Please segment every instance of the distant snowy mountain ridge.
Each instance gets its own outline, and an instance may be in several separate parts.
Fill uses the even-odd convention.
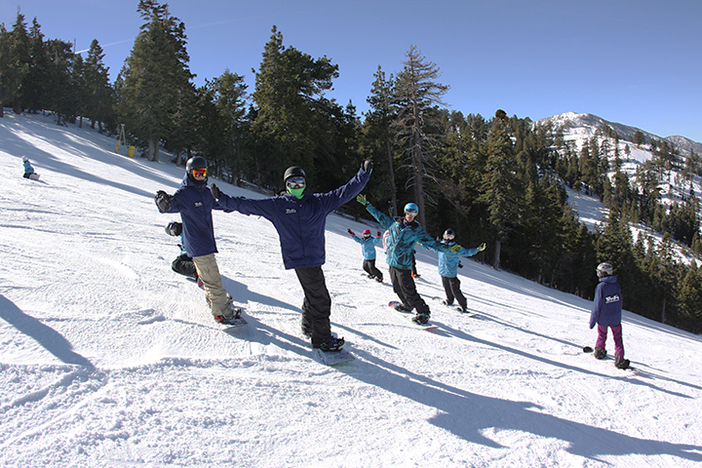
[[[598,116],[592,114],[586,113],[581,114],[573,112],[567,112],[536,121],[536,124],[541,125],[551,123],[554,128],[563,128],[567,134],[574,134],[589,138],[595,135],[595,132],[601,127],[606,125],[615,130],[622,140],[633,142],[635,133],[639,130],[644,136],[647,143],[652,139],[668,141],[681,151],[681,155],[689,155],[691,149],[698,154],[702,154],[702,143],[697,142],[683,136],[675,135],[666,137],[662,137],[645,131],[639,128],[608,121]]]

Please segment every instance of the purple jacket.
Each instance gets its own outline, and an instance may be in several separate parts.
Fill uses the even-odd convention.
[[[321,266],[325,263],[325,228],[327,216],[336,209],[354,198],[363,190],[371,175],[361,169],[351,180],[344,185],[328,193],[306,193],[300,201],[290,193],[266,199],[256,200],[239,197],[231,197],[223,193],[218,201],[218,205],[226,211],[237,211],[246,215],[259,215],[271,221],[278,232],[285,268],[290,269]]]
[[[620,325],[622,314],[622,304],[621,289],[616,276],[609,276],[598,279],[600,282],[596,288],[590,320],[590,330],[597,324],[608,327]]]

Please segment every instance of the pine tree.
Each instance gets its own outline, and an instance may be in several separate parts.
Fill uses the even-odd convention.
[[[84,60],[83,77],[85,100],[85,114],[91,121],[91,128],[95,128],[96,122],[100,131],[103,131],[103,123],[112,118],[114,110],[114,93],[112,88],[109,83],[108,69],[103,62],[104,55],[102,47],[99,44],[96,38],[91,43],[86,59]]]
[[[338,140],[344,131],[344,126],[354,125],[353,118],[336,103],[325,98],[323,93],[332,88],[333,80],[338,77],[338,66],[325,57],[316,60],[292,47],[284,47],[282,35],[274,25],[270,39],[264,48],[263,59],[255,78],[256,86],[253,96],[257,109],[251,126],[267,159],[262,162],[266,172],[264,180],[273,187],[280,185],[280,177],[286,167],[296,165],[304,168],[309,178],[316,180],[319,189],[330,189],[341,181],[357,162],[353,157],[345,158],[338,146]]]
[[[162,5],[153,0],[140,0],[137,10],[145,21],[121,72],[123,83],[119,92],[121,117],[140,144],[147,147],[147,158],[158,161],[159,157],[159,143],[171,133],[181,131],[172,119],[183,108],[183,100],[191,98],[194,92],[190,82],[192,75],[188,68],[189,57],[186,50],[185,25],[177,18],[170,15],[166,4]]]
[[[370,111],[366,114],[362,129],[363,134],[362,141],[364,158],[378,161],[386,161],[388,166],[376,164],[376,175],[373,179],[378,179],[381,174],[385,175],[390,184],[390,212],[392,216],[398,216],[398,199],[394,155],[393,138],[391,132],[391,123],[396,115],[396,106],[394,100],[395,79],[392,74],[388,79],[380,65],[374,75],[375,79],[372,84],[371,95],[366,99],[370,107]],[[383,189],[382,192],[370,197],[374,200],[381,196],[388,196],[387,189]],[[376,184],[371,183],[371,188]]]
[[[493,263],[495,269],[499,268],[502,243],[508,241],[511,234],[521,222],[521,195],[524,191],[517,161],[515,156],[507,122],[496,114],[486,146],[487,156],[484,175],[481,184],[481,194],[478,200],[485,204],[488,215],[488,220],[493,230],[495,238],[495,245]]]
[[[435,81],[440,75],[438,66],[421,55],[414,44],[406,54],[403,70],[398,74],[395,94],[398,104],[398,111],[393,123],[397,139],[406,159],[406,164],[410,170],[409,184],[413,187],[414,199],[419,208],[418,220],[421,225],[426,226],[425,200],[426,192],[424,178],[436,179],[432,172],[434,163],[433,152],[438,143],[436,129],[439,125],[438,113],[432,111],[432,107],[442,103],[440,98],[449,90],[449,86],[443,85]]]

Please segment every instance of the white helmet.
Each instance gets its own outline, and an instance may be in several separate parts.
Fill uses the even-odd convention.
[[[604,262],[598,265],[596,269],[599,276],[611,276],[613,273],[613,267],[610,263]]]
[[[27,156],[23,156],[22,159],[23,162],[27,162],[28,160]]]

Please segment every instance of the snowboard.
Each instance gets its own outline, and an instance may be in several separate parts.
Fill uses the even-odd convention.
[[[387,305],[394,311],[407,320],[415,326],[425,330],[431,330],[439,328],[435,325],[430,325],[426,324],[422,325],[415,323],[412,319],[414,316],[414,314],[410,312],[403,312],[394,308],[398,305],[400,305],[400,301],[392,301]]]
[[[635,375],[639,375],[639,369],[632,367],[630,363],[627,368],[623,369],[616,367],[614,360],[608,355],[603,359],[598,361],[602,362],[607,365],[614,368],[625,372],[629,372]],[[583,347],[583,352],[587,354],[595,352],[593,348],[589,346]]]
[[[471,311],[463,312],[458,305],[449,305],[443,304],[443,300],[441,297],[435,296],[431,299],[443,306],[462,315],[469,317],[473,317],[479,315],[477,312]]]
[[[233,319],[230,323],[226,324],[221,323],[217,322],[224,331],[235,329],[242,327],[248,324],[248,323],[240,314],[239,318]],[[239,314],[243,311],[237,307],[236,310],[233,307],[233,311],[238,310]]]
[[[330,351],[326,352],[316,348],[314,350],[317,354],[321,361],[325,364],[329,366],[334,366],[345,363],[355,360],[355,357],[347,350],[343,348],[339,351]]]
[[[39,174],[33,173],[28,177],[28,178],[32,180],[39,180],[40,178]]]

